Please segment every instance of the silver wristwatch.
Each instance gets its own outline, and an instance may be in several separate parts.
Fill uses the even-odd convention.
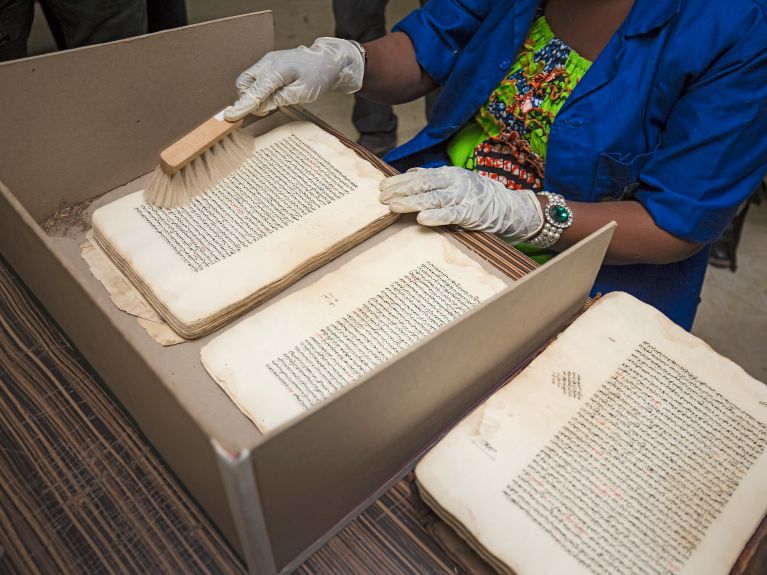
[[[567,228],[572,225],[573,219],[572,211],[566,204],[563,196],[545,191],[538,194],[547,200],[547,204],[543,210],[544,221],[541,230],[534,236],[524,241],[525,243],[532,246],[543,248],[548,248],[554,245],[559,239],[563,231]]]
[[[364,47],[361,43],[355,40],[347,40],[352,43],[359,52],[363,59],[365,69],[367,66],[368,58],[366,49]]]

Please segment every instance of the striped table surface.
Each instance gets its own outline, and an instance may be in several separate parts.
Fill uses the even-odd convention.
[[[205,573],[216,574],[245,573],[243,565],[98,378],[87,363],[6,264],[0,259],[0,482],[0,574],[11,573]],[[410,482],[403,480],[366,510],[298,569],[303,574],[418,573],[463,573],[421,525],[411,500]]]

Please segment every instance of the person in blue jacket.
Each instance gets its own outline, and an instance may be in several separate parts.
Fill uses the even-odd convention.
[[[380,199],[396,212],[418,212],[418,222],[427,225],[457,224],[467,229],[494,232],[537,255],[566,248],[613,220],[619,223],[593,292],[625,291],[650,304],[687,329],[692,325],[704,276],[708,249],[767,171],[767,2],[761,0],[435,0],[401,20],[389,35],[364,45],[331,38],[320,38],[311,46],[269,53],[237,79],[241,98],[225,112],[230,120],[250,113],[263,114],[280,105],[310,102],[328,90],[354,92],[383,103],[410,101],[443,86],[428,124],[415,138],[389,153],[387,161],[405,173],[382,181]]]

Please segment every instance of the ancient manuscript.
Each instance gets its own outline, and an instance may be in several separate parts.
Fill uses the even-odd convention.
[[[508,385],[497,392],[436,445],[415,469],[425,501],[498,571],[524,575],[549,573],[672,574],[726,574],[767,510],[767,387],[650,307],[625,294],[611,294],[599,300]]]
[[[262,432],[268,431],[313,407],[401,352],[457,318],[505,287],[505,283],[485,270],[440,234],[418,225],[400,231],[309,286],[286,297],[219,335],[202,349],[202,361],[207,370],[245,414],[253,420]]]
[[[186,337],[199,337],[225,323],[391,223],[395,217],[378,200],[378,184],[384,175],[324,130],[308,122],[292,122],[255,139],[252,156],[239,169],[184,207],[164,210],[142,202],[142,191],[122,198],[95,211],[93,218],[94,239],[174,330]]]

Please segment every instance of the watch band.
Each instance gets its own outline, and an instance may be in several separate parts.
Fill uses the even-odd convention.
[[[347,40],[352,43],[360,53],[363,59],[364,67],[367,68],[368,59],[367,52],[363,45],[359,42],[355,40]]]
[[[547,204],[543,210],[544,221],[541,230],[534,236],[524,241],[529,245],[542,248],[548,248],[554,245],[559,239],[563,231],[572,225],[573,219],[572,211],[566,204],[564,197],[561,195],[543,191],[538,194],[547,200]]]

